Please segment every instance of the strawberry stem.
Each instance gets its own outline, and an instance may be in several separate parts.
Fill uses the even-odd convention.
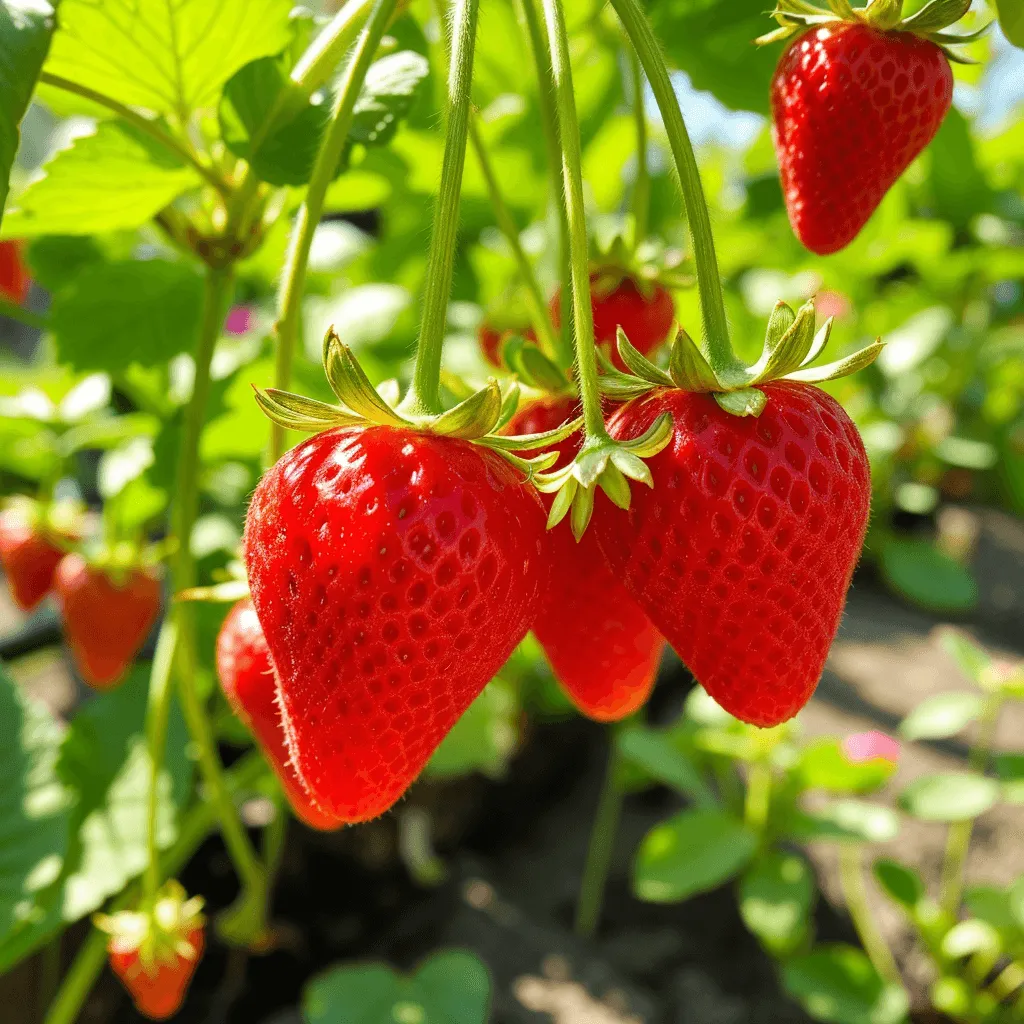
[[[578,381],[587,436],[609,440],[603,417],[599,387],[589,276],[589,250],[583,193],[580,133],[572,80],[567,30],[560,0],[542,0],[547,30],[560,139],[563,199],[569,233],[576,376]]]
[[[717,374],[721,369],[727,376],[737,363],[730,344],[728,326],[709,213],[694,153],[660,47],[637,0],[612,0],[612,4],[641,63],[660,110],[678,172],[692,243],[702,313],[704,342],[708,361]]]
[[[631,81],[633,114],[635,122],[637,166],[633,194],[634,240],[634,250],[646,239],[648,227],[651,186],[647,155],[648,143],[646,117],[644,106],[644,89],[642,68],[635,50],[631,47],[627,47]]]
[[[479,0],[455,0],[452,24],[452,55],[448,75],[448,99],[446,115],[446,138],[438,198],[435,209],[424,296],[423,314],[417,348],[413,382],[409,397],[409,406],[416,412],[436,415],[442,411],[439,392],[442,349],[447,320],[447,310],[452,281],[458,228],[460,197],[469,124],[471,84]]]
[[[361,33],[334,100],[331,119],[322,138],[304,201],[293,227],[278,296],[278,318],[275,326],[276,340],[275,386],[281,390],[289,389],[295,345],[298,337],[302,299],[312,238],[319,222],[327,190],[336,172],[352,123],[355,106],[365,78],[398,0],[376,0],[369,19]],[[270,451],[271,462],[276,462],[285,451],[285,428],[272,420]]]

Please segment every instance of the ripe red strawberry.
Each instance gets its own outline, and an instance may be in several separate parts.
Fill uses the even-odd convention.
[[[613,721],[629,716],[646,702],[656,677],[664,640],[620,581],[609,570],[592,531],[588,530],[578,544],[574,538],[567,518],[547,533],[550,579],[533,630],[562,686],[581,712],[598,721]],[[552,396],[533,403],[519,411],[510,423],[509,433],[526,434],[552,430],[578,414],[577,402],[573,398]],[[569,462],[580,439],[575,435],[557,445],[562,454],[557,466]]]
[[[252,597],[278,674],[283,721],[293,766],[312,799],[324,812],[349,823],[371,819],[389,809],[414,780],[438,744],[532,626],[545,576],[543,508],[534,490],[501,458],[471,442],[401,428],[376,426],[325,430],[289,451],[260,481],[246,520],[245,555]]]
[[[50,590],[57,565],[64,556],[64,551],[53,543],[31,520],[11,510],[0,514],[0,562],[7,577],[15,603],[24,611],[31,611]]]
[[[808,249],[823,255],[840,250],[856,236],[892,185],[935,135],[952,102],[953,79],[948,60],[937,44],[907,31],[884,32],[861,23],[835,22],[813,29],[796,38],[783,54],[771,84],[773,134],[788,214],[795,233]]]
[[[22,242],[15,240],[0,241],[0,295],[19,305],[23,304],[27,297],[31,286],[31,279],[21,257]]]
[[[54,592],[61,607],[65,633],[77,668],[84,680],[96,689],[106,689],[119,682],[145,641],[159,613],[161,589],[158,579],[148,571],[140,568],[126,570],[122,580],[91,564],[78,554],[68,554],[58,565],[54,579]]]
[[[109,917],[97,915],[96,925],[109,933],[108,954],[111,967],[130,994],[138,1011],[150,1020],[165,1020],[175,1015],[181,1006],[189,984],[205,948],[205,925],[200,910],[203,901],[199,898],[186,899],[184,891],[178,883],[170,881],[161,892],[152,911],[122,912]]]
[[[224,693],[232,709],[251,731],[277,775],[295,814],[307,824],[316,829],[331,830],[340,826],[340,822],[320,811],[303,788],[290,762],[278,705],[276,678],[263,632],[251,601],[244,600],[237,603],[228,614],[217,637],[216,652],[217,674]]]
[[[670,445],[648,461],[655,487],[634,487],[628,513],[599,498],[591,525],[612,571],[628,588],[706,690],[727,712],[756,725],[773,726],[791,717],[811,698],[837,629],[867,524],[870,494],[868,462],[856,428],[838,403],[818,387],[781,381],[763,386],[768,402],[760,417],[737,417],[724,412],[710,395],[671,389],[656,390],[623,406],[608,423],[611,436],[626,440],[640,435],[664,410],[673,414],[674,430]]]
[[[591,275],[591,300],[596,346],[610,345],[612,362],[623,372],[626,368],[617,351],[617,330],[621,326],[633,346],[646,356],[668,339],[674,322],[675,310],[671,294],[662,285],[654,285],[651,294],[646,296],[633,278],[626,276],[609,292],[601,288],[603,274],[596,272]],[[557,291],[550,304],[550,313],[556,330],[560,325],[561,307],[561,293]]]

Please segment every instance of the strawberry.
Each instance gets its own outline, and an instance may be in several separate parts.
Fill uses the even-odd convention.
[[[399,425],[327,429],[296,446],[272,467],[258,485],[247,517],[244,551],[252,597],[278,674],[283,725],[296,774],[323,813],[349,823],[371,819],[385,812],[409,787],[440,741],[532,626],[544,580],[544,513],[538,496],[515,469],[493,452],[470,442]]]
[[[614,721],[630,715],[646,702],[655,680],[665,642],[619,580],[610,572],[592,531],[587,531],[577,544],[567,519],[548,531],[547,540],[551,574],[533,630],[563,688],[581,713],[600,721]],[[511,421],[509,433],[528,434],[552,430],[578,414],[577,402],[571,397],[549,396],[521,409]],[[575,435],[557,446],[562,455],[556,467],[570,461],[579,439]]]
[[[277,701],[277,682],[264,635],[251,600],[238,601],[227,615],[217,638],[216,649],[217,674],[225,696],[233,710],[252,732],[278,777],[290,803],[297,816],[313,828],[330,830],[338,827],[340,823],[319,810],[301,785],[290,762]]]
[[[27,298],[31,284],[31,279],[21,257],[22,242],[17,240],[0,241],[0,295],[19,305],[23,304]]]
[[[172,880],[161,890],[150,911],[121,912],[111,916],[96,915],[96,926],[109,933],[108,954],[111,967],[130,994],[139,1013],[152,1020],[165,1020],[176,1015],[205,947],[205,925],[201,912],[202,898],[187,899],[181,886]]]
[[[591,526],[615,578],[620,579],[712,697],[731,714],[756,725],[773,726],[791,717],[811,698],[836,631],[867,525],[870,493],[868,462],[856,428],[839,404],[822,390],[792,381],[758,384],[767,401],[759,416],[731,416],[710,395],[660,387],[622,406],[608,423],[613,438],[636,438],[665,411],[674,418],[670,445],[648,461],[654,488],[634,487],[628,513],[599,500]]]
[[[953,78],[947,57],[939,45],[910,31],[883,31],[862,22],[833,21],[799,35],[783,53],[771,84],[773,135],[787,209],[794,232],[808,249],[823,256],[840,250],[856,236],[893,184],[935,135],[952,102]]]
[[[98,689],[106,689],[119,682],[146,639],[160,609],[161,591],[159,580],[146,568],[130,568],[109,572],[88,562],[80,554],[68,554],[58,564],[54,579],[54,593],[61,607],[65,631],[76,666],[85,682]]]
[[[64,551],[52,542],[38,524],[12,510],[6,510],[0,517],[0,561],[6,574],[15,603],[24,611],[31,611],[50,590],[57,565],[64,556]]]
[[[506,328],[499,328],[492,324],[485,321],[480,324],[477,335],[480,348],[485,360],[494,367],[499,369],[503,368],[502,349],[506,340],[513,335],[518,334],[527,340],[536,342],[536,335],[532,327],[528,327],[516,329]]]
[[[596,346],[611,345],[612,361],[619,370],[626,369],[616,349],[617,330],[621,326],[633,346],[643,354],[649,354],[667,339],[673,327],[675,312],[672,296],[663,286],[655,284],[647,288],[641,287],[633,277],[596,272],[591,274],[591,300],[594,325],[595,342]],[[550,313],[556,330],[560,327],[561,305],[561,293],[557,291],[550,304]]]

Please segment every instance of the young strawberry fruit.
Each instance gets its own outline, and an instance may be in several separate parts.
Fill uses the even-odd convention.
[[[160,581],[147,570],[136,568],[110,574],[102,568],[91,565],[80,554],[68,554],[60,561],[54,577],[54,593],[61,607],[64,629],[76,667],[85,681],[97,689],[107,689],[120,681],[146,639],[159,613],[161,596]]]
[[[492,452],[470,442],[399,426],[327,429],[295,447],[267,472],[258,486],[247,516],[244,549],[251,594],[278,674],[283,723],[292,762],[302,783],[322,812],[349,823],[367,820],[384,813],[409,787],[439,743],[532,626],[545,579],[543,506],[521,474]]]
[[[10,509],[0,514],[0,562],[7,577],[15,603],[24,611],[31,611],[51,589],[55,570],[65,554],[31,518],[21,515],[18,510]]]
[[[21,257],[22,242],[15,240],[0,241],[0,295],[19,305],[23,304],[27,298],[31,284],[31,279]]]
[[[652,285],[650,291],[643,290],[632,277],[624,276],[610,288],[605,287],[605,276],[595,272],[591,277],[591,301],[594,324],[595,344],[599,346],[610,345],[612,361],[619,370],[626,369],[616,349],[617,330],[621,326],[633,346],[646,356],[667,340],[673,327],[675,311],[672,295],[661,285]],[[551,318],[556,329],[560,327],[561,307],[561,293],[557,291],[550,304]]]
[[[581,713],[600,721],[620,720],[639,709],[649,698],[665,643],[644,612],[608,568],[592,530],[585,533],[578,544],[566,519],[547,532],[550,577],[533,630],[547,657],[556,677]],[[512,418],[509,434],[530,434],[552,430],[579,414],[576,400],[569,397],[551,396],[526,406]],[[557,446],[562,456],[552,469],[568,462],[580,440],[576,434]]]
[[[647,461],[655,486],[634,488],[628,513],[599,500],[591,526],[615,578],[620,579],[711,696],[732,715],[759,726],[773,726],[793,716],[811,698],[836,631],[867,525],[870,491],[868,463],[859,435],[841,406],[822,390],[800,383],[781,381],[758,386],[768,399],[760,416],[736,416],[725,412],[711,395],[660,388],[623,406],[608,423],[611,435],[622,440],[637,437],[663,412],[671,413],[675,426],[670,445]]]
[[[165,1020],[175,1015],[182,1004],[189,984],[204,950],[205,940],[205,924],[201,911],[203,900],[197,896],[189,900],[180,884],[173,881],[164,886],[150,911],[121,912],[109,917],[100,915],[95,918],[96,926],[109,933],[108,954],[111,967],[130,994],[138,1011],[150,1020]]]
[[[233,710],[251,731],[274,770],[296,815],[307,824],[316,829],[331,830],[340,826],[340,822],[320,811],[303,788],[290,762],[278,705],[276,678],[263,632],[251,600],[238,601],[227,615],[217,638],[216,649],[217,674],[224,694]]]
[[[883,31],[859,22],[836,21],[813,28],[796,38],[783,54],[771,84],[773,135],[787,210],[794,232],[807,248],[820,255],[835,253],[854,239],[893,184],[936,133],[952,102],[953,79],[947,57],[937,44],[910,31]]]

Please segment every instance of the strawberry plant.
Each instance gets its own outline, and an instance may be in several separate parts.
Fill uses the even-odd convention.
[[[330,940],[347,964],[281,923],[276,899],[305,851],[387,848],[422,889],[454,873],[452,809],[518,780],[515,756],[573,712],[603,724],[611,754],[577,906],[577,933],[594,934],[624,791],[657,780],[685,793],[693,805],[649,834],[637,854],[636,894],[665,904],[739,878],[741,918],[781,966],[782,985],[816,1015],[824,1004],[855,1007],[821,1019],[902,1020],[904,988],[862,908],[860,843],[892,828],[889,809],[847,798],[877,790],[890,774],[891,750],[874,737],[800,745],[792,719],[813,697],[863,549],[885,585],[927,609],[966,612],[980,599],[968,541],[940,521],[941,504],[970,498],[1020,510],[1022,465],[1020,126],[982,132],[955,90],[1006,58],[1021,28],[1009,1],[989,35],[968,2],[779,3],[767,45],[758,4],[611,3],[354,0],[295,9],[283,0],[0,2],[0,350],[0,560],[9,590],[0,690],[0,971],[39,965],[37,1019],[67,1024],[117,1004],[152,1020],[225,1014],[239,962],[301,953],[308,963],[287,996],[308,1021],[473,1022],[503,1011],[504,965],[468,953]],[[982,734],[967,774],[920,779],[900,796],[906,814],[952,822],[942,894],[934,905],[907,865],[876,864],[878,882],[906,912],[937,972],[932,1003],[958,1020],[997,1020],[1020,987],[1019,926],[991,910],[1002,895],[960,891],[971,819],[1018,784],[1013,758],[992,762]],[[981,690],[920,707],[903,726],[907,738],[945,736],[977,720],[984,734],[1020,682],[958,640],[956,650]],[[841,841],[848,908],[864,948],[813,946],[811,868],[794,843]],[[670,729],[643,724],[669,647],[699,685]],[[463,903],[498,927],[514,917],[470,878]],[[395,908],[395,887],[353,884],[373,920]],[[34,677],[38,645],[62,647],[53,691]],[[744,145],[706,143],[729,124],[754,126]],[[710,117],[685,100],[687,79],[713,105]],[[842,796],[823,812],[803,805],[809,791]],[[330,905],[330,885],[311,873],[305,883]],[[401,967],[361,961],[374,948]],[[454,926],[431,945],[462,942]]]

